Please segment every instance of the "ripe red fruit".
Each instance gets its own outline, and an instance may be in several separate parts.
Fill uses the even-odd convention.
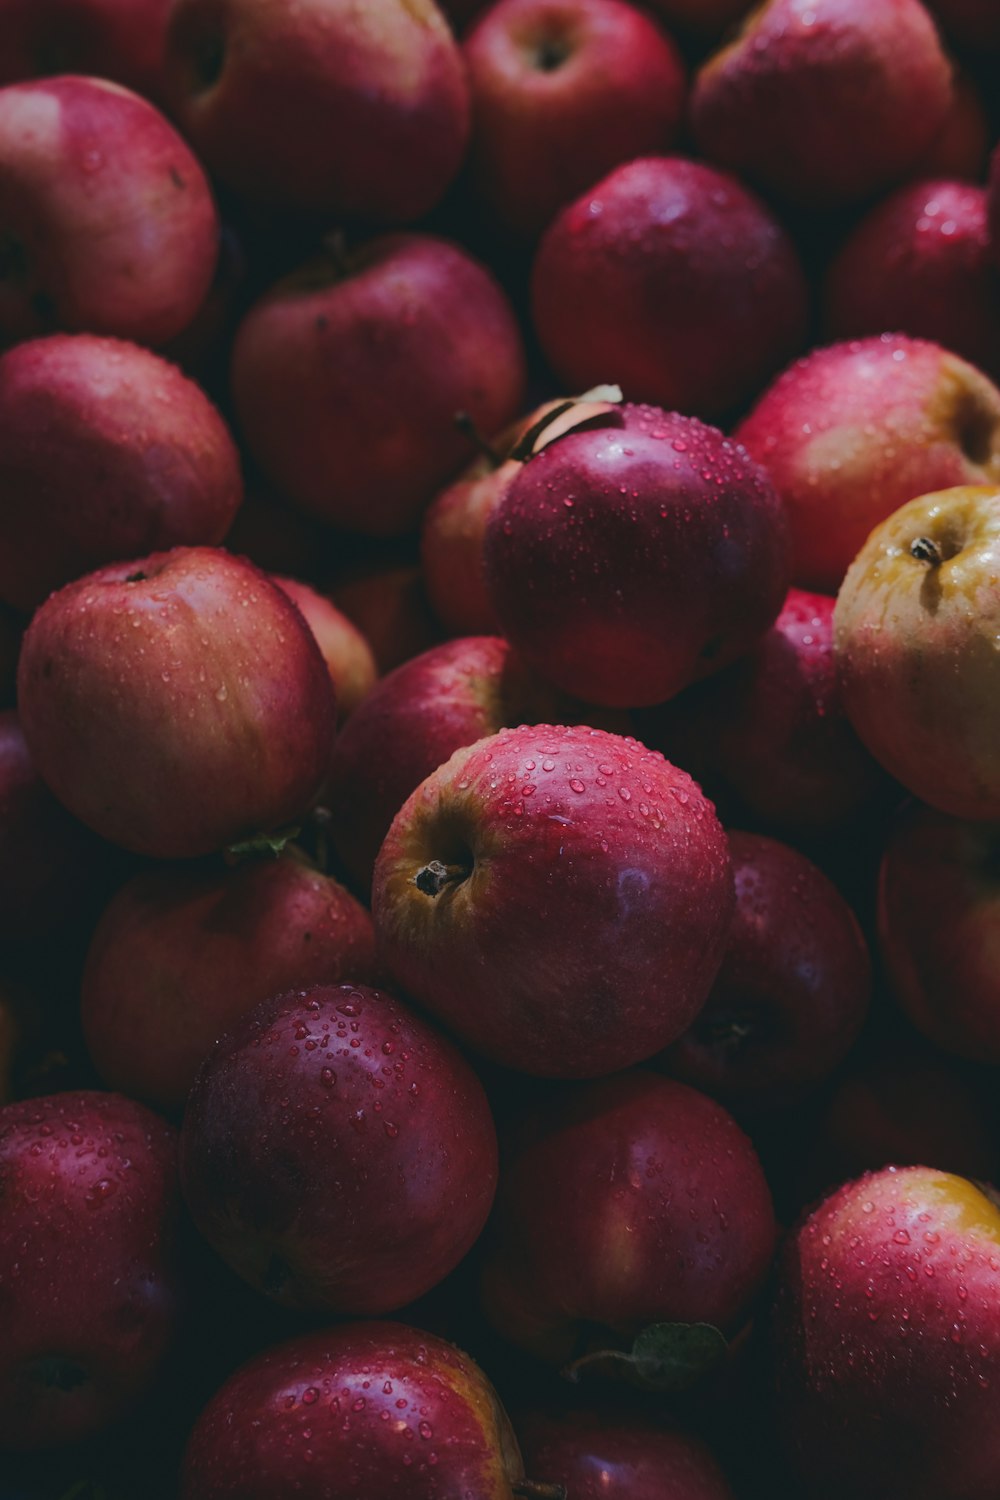
[[[527,1470],[537,1479],[563,1483],[571,1500],[734,1500],[732,1489],[706,1445],[693,1435],[636,1417],[613,1415],[601,1409],[573,1409],[557,1413],[533,1411],[517,1419],[517,1430]]]

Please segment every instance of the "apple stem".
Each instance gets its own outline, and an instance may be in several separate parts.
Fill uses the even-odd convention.
[[[478,451],[489,460],[494,470],[500,467],[504,460],[502,455],[484,438],[471,415],[464,410],[455,413],[453,420],[456,428],[471,441]]]
[[[414,882],[418,889],[426,895],[435,897],[450,884],[459,884],[468,878],[470,871],[468,867],[457,865],[446,865],[437,860],[433,860],[420,869],[414,877]]]
[[[567,1492],[565,1486],[558,1484],[536,1482],[528,1480],[524,1480],[511,1486],[513,1495],[523,1497],[527,1500],[567,1500]]]
[[[912,556],[919,561],[925,562],[935,568],[940,566],[944,560],[943,554],[936,542],[924,535],[913,540],[909,549]]]

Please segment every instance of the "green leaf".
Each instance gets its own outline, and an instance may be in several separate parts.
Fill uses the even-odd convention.
[[[658,1323],[646,1327],[637,1335],[630,1350],[602,1349],[583,1356],[564,1369],[563,1376],[575,1382],[591,1376],[623,1382],[645,1390],[663,1393],[680,1393],[697,1384],[715,1369],[726,1356],[728,1345],[722,1333],[711,1324]]]
[[[269,833],[261,833],[229,845],[225,851],[225,857],[228,863],[238,863],[255,859],[278,858],[285,850],[288,845],[301,834],[301,828],[298,824]]]

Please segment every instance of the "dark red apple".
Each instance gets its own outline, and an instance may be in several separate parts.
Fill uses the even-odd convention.
[[[77,1441],[111,1424],[131,1407],[160,1371],[174,1335],[181,1304],[178,1244],[180,1201],[177,1184],[175,1131],[144,1107],[117,1095],[85,1091],[64,1093],[8,1105],[0,1111],[0,1193],[4,1205],[0,1228],[0,1447],[7,1451],[40,1449]]]
[[[441,641],[442,631],[429,603],[420,568],[417,564],[390,560],[353,570],[330,585],[330,594],[334,603],[361,632],[372,648],[379,675],[383,675]]]
[[[523,400],[524,356],[516,318],[503,292],[486,269],[457,246],[433,236],[393,234],[368,242],[351,254],[318,259],[282,281],[249,310],[237,333],[232,358],[232,385],[237,414],[251,452],[277,488],[301,508],[343,528],[373,535],[401,534],[415,527],[426,504],[470,454],[470,441],[455,424],[456,415],[464,411],[483,432],[495,432],[513,417]]]
[[[113,80],[155,100],[161,91],[167,17],[171,0],[0,0],[0,83],[8,84],[39,76],[73,73]]]
[[[797,1101],[838,1066],[857,1039],[867,1013],[871,989],[871,967],[867,945],[854,912],[825,874],[800,852],[773,839],[755,834],[732,831],[729,836],[736,892],[736,906],[725,956],[707,1001],[692,1026],[663,1054],[662,1065],[674,1076],[735,1106],[769,1110]]]
[[[483,1289],[486,1312],[503,1336],[542,1358],[563,1362],[592,1343],[617,1345],[653,1323],[708,1323],[727,1333],[739,1328],[768,1271],[776,1238],[769,1189],[750,1141],[720,1104],[684,1085],[639,1069],[550,1095],[522,1127],[524,1137],[504,1166],[494,1219],[493,1245],[484,1270]]]
[[[884,1170],[847,1184],[816,1208],[787,1240],[781,1262],[774,1330],[783,1441],[794,1454],[811,1496],[880,1500],[891,1493],[919,1500],[992,1500],[1000,1484],[1000,1216],[993,1193],[964,1179],[925,1167]]]
[[[594,1077],[648,1058],[686,1029],[704,1002],[723,953],[734,900],[728,848],[713,809],[689,777],[634,740],[596,729],[536,726],[503,731],[457,752],[412,794],[395,818],[376,862],[372,909],[381,956],[403,988],[476,1050],[519,1071],[550,1077]]]
[[[161,859],[201,855],[291,821],[309,808],[328,771],[335,715],[330,680],[314,638],[293,603],[253,565],[216,548],[177,548],[136,561],[108,566],[54,593],[35,614],[22,645],[18,682],[20,717],[32,758],[55,795],[84,822],[114,843]]]
[[[560,212],[543,236],[532,271],[531,295],[535,328],[544,353],[567,389],[584,389],[604,380],[619,382],[630,398],[712,418],[749,400],[805,340],[807,312],[806,281],[791,241],[766,206],[732,175],[684,158],[646,156],[619,167]]]
[[[175,0],[169,17],[165,84],[174,114],[208,168],[240,196],[278,208],[303,210],[336,220],[347,217],[380,223],[398,223],[423,217],[440,198],[461,163],[468,132],[468,88],[460,55],[443,16],[432,0],[305,0],[293,6],[271,0]]]
[[[331,679],[339,724],[349,717],[374,686],[379,671],[370,646],[358,627],[323,594],[299,581],[283,577],[273,579],[299,609],[317,640]]]
[[[952,70],[927,9],[917,0],[768,0],[751,10],[739,33],[704,64],[696,78],[691,104],[691,123],[699,150],[710,160],[796,202],[825,207],[866,198],[903,180],[930,147],[945,123],[952,104]]]
[[[87,956],[82,985],[82,1024],[89,1051],[101,1077],[111,1086],[168,1112],[179,1112],[198,1069],[216,1040],[261,1002],[278,993],[318,983],[372,982],[376,977],[372,923],[368,912],[337,882],[295,857],[250,862],[224,872],[155,867],[138,875],[119,890],[98,923]]]
[[[500,0],[466,34],[462,49],[469,72],[473,111],[472,168],[479,196],[497,220],[523,235],[540,231],[560,208],[625,160],[672,147],[680,128],[685,92],[684,64],[676,45],[648,14],[624,0]]]
[[[145,99],[105,80],[70,75],[0,88],[0,220],[4,223],[0,259],[0,338],[9,343],[55,330],[88,331],[155,345],[171,340],[193,320],[209,289],[219,253],[219,221],[208,181],[197,159],[171,124]]]
[[[912,180],[953,179],[977,183],[983,179],[992,139],[992,129],[983,94],[972,75],[961,69],[954,76],[952,107],[942,129],[928,153],[912,172]]]
[[[331,1500],[336,1495],[358,1500],[384,1500],[397,1493],[409,1500],[506,1500],[528,1495],[559,1500],[556,1489],[523,1488],[523,1467],[513,1430],[492,1386],[473,1360],[440,1338],[399,1323],[369,1322],[310,1333],[268,1350],[232,1375],[198,1419],[184,1458],[180,1500],[273,1500],[293,1492],[304,1500]]]
[[[497,1167],[496,1136],[490,1111],[478,1079],[449,1042],[392,995],[364,986],[327,984],[268,999],[236,1023],[207,1058],[188,1097],[181,1137],[181,1177],[184,1194],[199,1230],[242,1278],[285,1306],[349,1315],[378,1315],[401,1307],[429,1291],[453,1269],[476,1241],[493,1202]]]
[[[239,456],[222,417],[197,386],[166,360],[134,344],[82,334],[57,335],[20,344],[0,357],[0,488],[4,497],[0,528],[0,597],[17,608],[30,612],[53,590],[103,564],[178,545],[215,545],[224,539],[242,498]]]
[[[538,1480],[563,1483],[571,1500],[734,1500],[734,1493],[707,1445],[693,1435],[640,1418],[617,1415],[598,1409],[572,1409],[562,1412],[533,1411],[515,1420],[527,1471]]]
[[[484,560],[489,593],[504,632],[527,662],[559,688],[585,701],[617,708],[659,703],[750,649],[774,620],[787,590],[787,538],[782,507],[765,473],[740,446],[699,421],[652,408],[625,408],[618,427],[568,432],[531,457],[507,487],[487,521]]]

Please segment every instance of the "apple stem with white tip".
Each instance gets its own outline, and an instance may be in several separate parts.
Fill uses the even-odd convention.
[[[922,536],[915,539],[910,546],[910,553],[916,559],[927,563],[934,568],[940,566],[945,559],[938,545],[930,537]]]
[[[414,883],[421,892],[429,896],[436,897],[449,885],[460,884],[467,878],[470,872],[469,868],[461,865],[446,865],[437,860],[432,860],[420,869],[414,877]]]

